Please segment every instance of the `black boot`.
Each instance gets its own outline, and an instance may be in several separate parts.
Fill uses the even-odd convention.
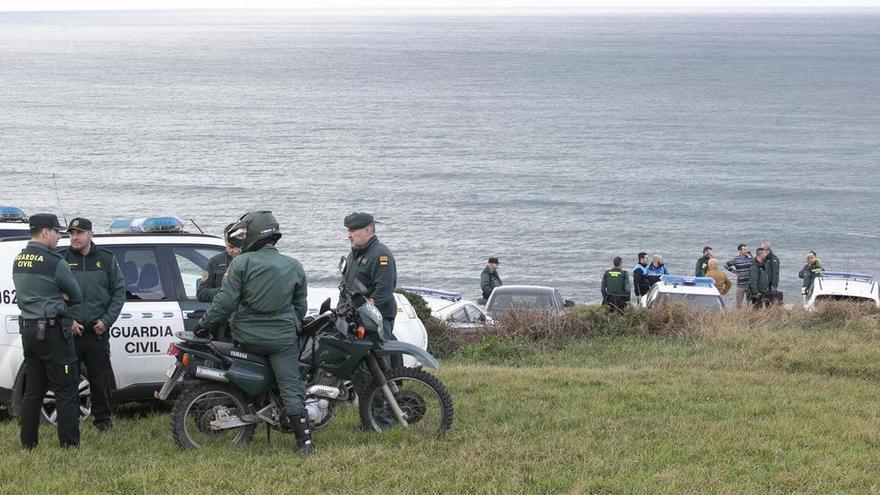
[[[312,443],[310,427],[308,423],[308,416],[305,411],[298,416],[292,416],[288,418],[292,424],[297,441],[300,453],[306,455],[312,454],[316,449],[313,443]]]

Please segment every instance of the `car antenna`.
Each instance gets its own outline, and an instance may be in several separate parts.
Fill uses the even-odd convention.
[[[189,220],[198,230],[203,236],[204,234],[204,232],[200,227],[194,220],[190,218]]]
[[[55,191],[59,209],[62,215],[63,220],[65,225],[67,224],[66,216],[65,215],[61,201],[56,179],[56,174],[52,174],[53,183]]]

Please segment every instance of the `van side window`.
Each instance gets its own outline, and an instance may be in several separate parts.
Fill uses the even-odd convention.
[[[126,292],[126,300],[130,301],[147,300],[162,300],[166,299],[165,291],[161,278],[156,250],[150,247],[140,247],[114,246],[106,248],[116,255],[117,262],[125,280]]]
[[[186,299],[196,300],[198,287],[202,280],[202,275],[206,270],[210,259],[215,256],[226,252],[223,247],[197,246],[173,246],[174,255],[178,266],[186,297]]]

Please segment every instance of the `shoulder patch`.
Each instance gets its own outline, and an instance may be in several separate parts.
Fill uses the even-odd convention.
[[[378,259],[378,265],[381,267],[387,267],[389,264],[389,260],[388,256],[379,256]]]

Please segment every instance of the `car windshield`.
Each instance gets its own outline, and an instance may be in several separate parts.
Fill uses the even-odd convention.
[[[690,294],[668,293],[661,296],[661,301],[673,301],[682,302],[695,307],[705,309],[722,309],[723,305],[719,296],[703,294]]]
[[[503,312],[509,309],[554,309],[551,292],[542,292],[540,293],[502,293],[493,295],[491,306],[487,308],[490,311],[499,312]]]

